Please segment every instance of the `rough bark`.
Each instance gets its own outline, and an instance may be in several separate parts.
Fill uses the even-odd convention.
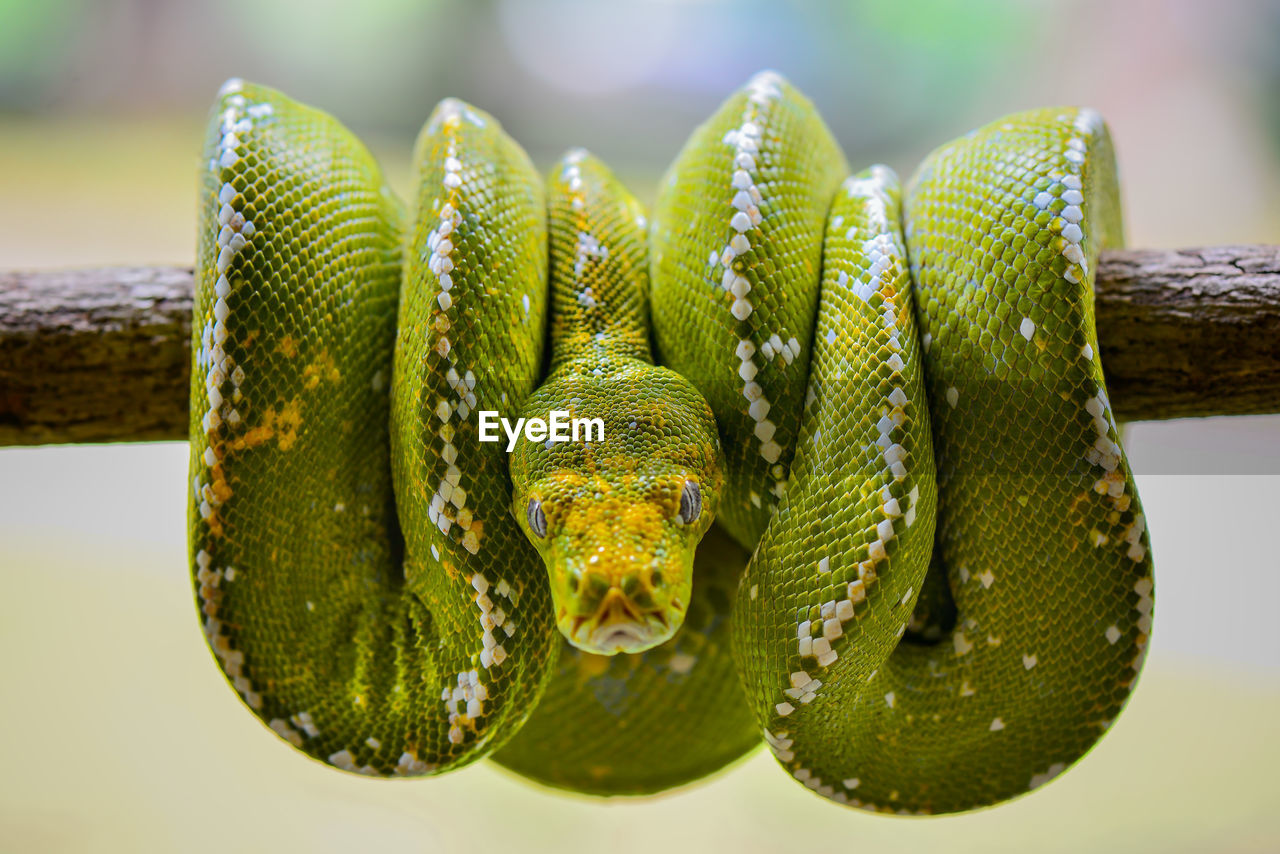
[[[1126,420],[1151,420],[1193,416],[1271,413],[1280,411],[1280,246],[1223,246],[1172,251],[1127,251],[1104,254],[1098,276],[1096,312],[1100,349],[1109,392],[1118,415]]]
[[[178,439],[186,437],[192,286],[192,269],[169,267],[138,268],[131,267],[41,272],[0,273],[0,446],[60,443]]]
[[[0,445],[179,439],[186,437],[192,279],[190,267],[129,267],[62,271],[0,273]],[[1226,246],[1172,251],[1117,251],[1103,255],[1096,288],[1100,351],[1116,416],[1127,421],[1197,416],[1280,412],[1280,246]]]

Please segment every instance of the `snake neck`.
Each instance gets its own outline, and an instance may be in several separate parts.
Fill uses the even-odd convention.
[[[552,371],[545,382],[524,405],[523,417],[548,421],[558,413],[587,426],[586,434],[569,439],[519,443],[512,456],[513,509],[547,566],[559,628],[570,643],[586,651],[605,654],[639,652],[664,642],[679,629],[690,600],[694,550],[717,510],[721,481],[721,453],[712,412],[702,396],[678,373],[653,365],[649,345],[647,224],[641,207],[600,161],[575,149],[551,173],[549,194]]]
[[[647,222],[642,206],[619,183],[604,164],[581,148],[570,151],[551,174],[549,200],[551,287],[551,372],[577,359],[591,363],[616,359],[633,359],[653,363],[649,342],[648,257],[646,241]]]

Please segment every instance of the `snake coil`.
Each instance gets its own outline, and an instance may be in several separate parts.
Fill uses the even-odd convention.
[[[882,165],[851,176],[839,147],[810,102],[774,72],[760,72],[697,129],[662,180],[652,218],[597,158],[575,149],[544,180],[493,117],[452,98],[436,107],[415,144],[412,204],[397,200],[365,147],[331,117],[267,88],[232,80],[219,93],[204,151],[193,333],[189,539],[196,600],[213,655],[242,700],[278,736],[317,760],[378,777],[442,773],[486,756],[540,783],[596,794],[652,793],[706,776],[764,742],[794,779],[835,802],[894,813],[952,812],[994,803],[1040,786],[1080,758],[1114,721],[1138,678],[1151,626],[1153,575],[1147,528],[1104,385],[1094,324],[1092,283],[1100,249],[1121,241],[1117,180],[1108,129],[1092,110],[1042,109],[1009,116],[935,150],[905,187]],[[601,441],[558,441],[531,428],[561,412],[602,425]],[[486,436],[483,413],[524,417],[525,437],[511,454]]]

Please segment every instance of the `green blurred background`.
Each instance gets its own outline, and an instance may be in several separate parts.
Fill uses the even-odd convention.
[[[826,803],[787,778],[764,753],[691,790],[640,802],[596,802],[545,792],[484,764],[437,780],[384,782],[350,778],[302,759],[242,709],[204,648],[186,577],[184,535],[185,444],[0,450],[0,850],[263,850],[676,851],[809,849],[875,851],[1280,851],[1280,641],[1274,628],[1280,569],[1272,534],[1280,507],[1280,421],[1272,417],[1133,425],[1127,442],[1147,507],[1158,574],[1154,641],[1140,689],[1110,734],[1077,768],[1028,798],[974,815],[922,821],[864,815]],[[644,199],[693,126],[756,69],[776,67],[811,96],[856,165],[885,161],[906,175],[931,147],[1014,109],[1058,103],[1090,104],[1111,123],[1121,165],[1130,245],[1154,248],[1280,240],[1280,3],[1112,2],[729,3],[712,0],[465,2],[265,0],[0,0],[0,269],[192,261],[197,159],[205,113],[221,80],[234,75],[269,84],[334,113],[369,142],[403,195],[411,139],[437,99],[458,95],[494,113],[544,168],[570,145],[585,145],[612,163]]]

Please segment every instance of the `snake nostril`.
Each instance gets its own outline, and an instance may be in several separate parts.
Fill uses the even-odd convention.
[[[641,590],[642,585],[639,575],[633,573],[623,577],[620,587],[625,596],[634,598]]]
[[[592,573],[587,580],[586,588],[588,593],[594,602],[599,602],[608,592],[611,587],[609,580],[603,575],[598,573]]]

